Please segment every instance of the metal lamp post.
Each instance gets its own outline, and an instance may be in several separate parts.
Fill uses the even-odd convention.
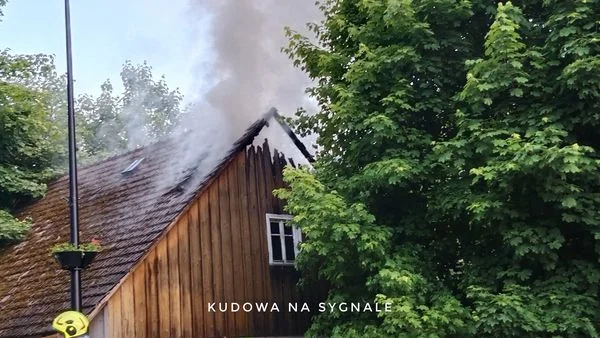
[[[69,161],[69,189],[70,195],[69,199],[70,215],[70,240],[73,245],[77,247],[79,245],[78,204],[77,162],[76,149],[75,124],[74,99],[73,84],[72,57],[71,38],[70,15],[70,7],[69,0],[65,0],[65,19],[66,41],[67,77],[68,133]],[[81,268],[75,268],[71,270],[71,308],[76,311],[81,311]]]

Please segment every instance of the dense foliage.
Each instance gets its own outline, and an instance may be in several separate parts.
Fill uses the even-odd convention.
[[[20,56],[11,56],[5,51],[0,53],[0,246],[21,237],[27,229],[28,224],[26,220],[16,220],[10,215],[10,211],[17,207],[19,202],[27,199],[41,196],[45,191],[45,182],[52,174],[52,165],[61,153],[59,142],[61,133],[52,119],[48,109],[50,98],[47,92],[29,87],[25,84],[32,81],[47,69],[43,67],[34,67],[44,62],[41,56],[24,57]]]
[[[600,126],[600,0],[527,0],[500,3],[482,0],[330,0],[319,3],[325,15],[323,22],[310,26],[317,37],[313,40],[289,30],[290,44],[286,51],[318,84],[308,92],[321,104],[318,114],[299,113],[297,128],[304,133],[316,132],[321,150],[315,172],[287,169],[285,175],[291,189],[278,192],[307,237],[297,263],[303,274],[305,284],[324,279],[330,286],[328,301],[394,302],[392,313],[323,313],[316,317],[309,335],[337,336],[426,337],[460,336],[536,337],[543,336],[598,336],[600,328],[600,262]]]

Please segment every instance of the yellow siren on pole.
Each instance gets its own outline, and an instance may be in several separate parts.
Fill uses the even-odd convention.
[[[89,325],[89,321],[87,317],[83,314],[79,312],[75,311],[67,311],[58,315],[54,320],[52,324],[53,328],[63,334],[65,338],[78,337],[85,335],[87,333]]]

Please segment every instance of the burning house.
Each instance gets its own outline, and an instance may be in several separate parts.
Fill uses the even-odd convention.
[[[172,140],[163,141],[81,168],[79,173],[80,211],[80,228],[82,240],[98,239],[104,248],[82,276],[83,310],[91,320],[89,337],[186,337],[295,335],[304,332],[310,320],[310,312],[288,312],[285,304],[303,302],[307,299],[296,287],[297,273],[293,266],[301,233],[288,224],[290,216],[285,214],[282,202],[273,196],[272,189],[283,187],[282,168],[287,164],[309,164],[312,158],[290,129],[277,119],[277,113],[273,110],[252,125],[214,165],[193,167],[177,180],[168,179],[174,145]],[[52,318],[69,307],[69,274],[58,266],[49,253],[50,246],[69,239],[68,177],[61,177],[50,183],[46,196],[24,208],[20,215],[32,217],[33,224],[25,240],[0,252],[0,337],[39,337],[56,336],[51,327]],[[279,304],[281,311],[245,311],[245,303],[253,305],[262,303]],[[230,306],[227,311],[219,311],[218,305],[225,303]],[[197,144],[197,152],[202,153],[203,144]]]

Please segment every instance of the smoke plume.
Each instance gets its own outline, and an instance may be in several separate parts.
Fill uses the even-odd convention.
[[[191,45],[209,45],[208,63],[200,61],[190,68],[199,76],[195,84],[198,94],[190,99],[194,103],[188,107],[183,117],[180,132],[185,133],[177,152],[177,159],[167,176],[177,179],[191,167],[211,168],[248,126],[262,115],[271,107],[276,107],[281,115],[291,116],[300,107],[311,110],[314,106],[305,93],[305,89],[311,84],[309,79],[301,70],[297,69],[281,50],[288,42],[283,30],[287,26],[302,33],[307,23],[319,20],[321,12],[310,0],[263,0],[259,1],[241,0],[190,0],[190,19],[208,22],[208,35],[196,35]]]
[[[293,67],[291,62],[280,49],[288,43],[284,34],[284,27],[289,26],[296,30],[303,31],[306,23],[316,21],[320,18],[320,12],[312,1],[300,0],[272,0],[250,1],[228,0],[190,0],[192,12],[198,17],[208,15],[210,41],[199,41],[195,43],[209,43],[212,54],[208,76],[214,85],[199,101],[218,114],[223,114],[231,135],[239,135],[248,125],[271,107],[277,107],[282,115],[292,115],[298,107],[310,105],[304,92],[305,88],[311,84],[308,78],[302,71]]]

